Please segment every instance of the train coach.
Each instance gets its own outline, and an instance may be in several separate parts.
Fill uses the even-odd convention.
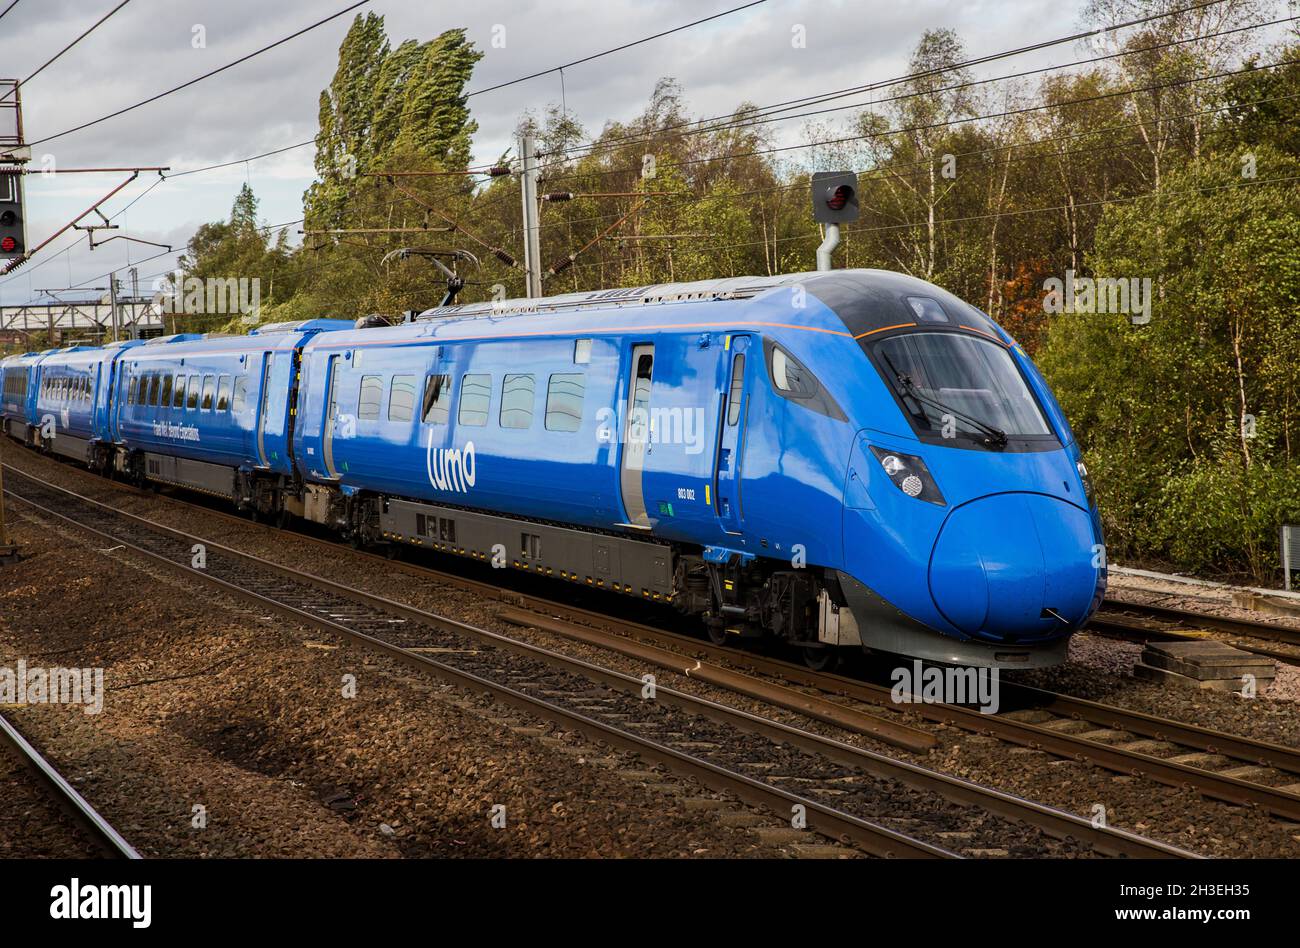
[[[137,477],[209,490],[263,515],[300,517],[332,527],[359,543],[415,545],[673,606],[701,617],[714,640],[771,634],[797,645],[814,666],[851,647],[961,664],[1025,669],[1062,661],[1068,639],[1099,604],[1106,583],[1100,523],[1073,433],[1040,374],[1010,337],[979,311],[932,284],[886,271],[854,270],[655,286],[436,308],[400,326],[343,329],[335,321],[270,342],[250,336],[151,344],[130,353],[117,389],[115,468]]]

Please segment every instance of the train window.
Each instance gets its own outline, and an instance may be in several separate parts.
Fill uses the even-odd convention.
[[[159,403],[161,407],[167,407],[172,404],[173,388],[173,377],[169,372],[163,376]]]
[[[590,364],[592,340],[588,338],[575,340],[574,359],[574,364]]]
[[[188,388],[186,404],[186,408],[190,410],[194,410],[198,408],[199,402],[199,392],[201,384],[201,378],[197,375],[191,375],[188,380]]]
[[[534,376],[530,374],[508,374],[504,376],[499,420],[502,428],[525,429],[531,426],[534,408],[535,392]]]
[[[784,394],[795,397],[808,397],[815,393],[815,385],[805,369],[782,349],[774,345],[772,350],[771,369],[773,384]]]
[[[361,380],[357,419],[378,419],[380,412],[380,407],[382,402],[383,380],[381,376],[363,376]]]
[[[491,376],[487,374],[467,374],[462,377],[460,403],[458,413],[458,424],[466,426],[485,426],[489,415],[491,390]]]
[[[133,375],[129,381],[127,400],[127,404],[136,404],[136,391],[138,382],[138,378]]]
[[[743,353],[737,353],[733,359],[731,384],[728,399],[728,407],[727,422],[728,426],[734,426],[738,423],[741,411],[743,396],[745,357]]]
[[[160,373],[152,373],[149,377],[150,381],[149,388],[148,404],[152,406],[158,405],[161,379]]]
[[[447,375],[429,375],[426,379],[422,415],[423,423],[444,425],[448,422],[451,396],[451,377]]]
[[[585,391],[585,376],[579,373],[559,373],[550,376],[548,386],[544,425],[547,430],[570,432],[579,430],[582,416],[582,409]]]
[[[232,400],[232,413],[237,415],[241,413],[245,410],[247,402],[247,392],[248,376],[242,375],[235,379],[234,384]]]
[[[229,408],[232,380],[231,376],[227,375],[220,375],[217,392],[216,409],[219,412],[225,412]]]
[[[388,420],[392,421],[407,422],[411,421],[414,416],[416,393],[416,375],[400,375],[393,378],[389,401]]]
[[[810,371],[791,355],[770,339],[765,338],[763,342],[766,362],[773,389],[782,397],[794,400],[808,409],[840,421],[847,421],[847,417],[833,397]]]
[[[215,376],[211,375],[204,375],[203,380],[201,410],[205,411],[212,410],[215,391]]]
[[[175,408],[183,408],[184,404],[186,388],[186,375],[177,373],[174,385],[172,406]]]

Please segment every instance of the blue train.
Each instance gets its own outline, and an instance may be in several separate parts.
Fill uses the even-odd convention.
[[[883,270],[846,270],[665,285],[435,308],[402,325],[360,328],[336,319],[262,327],[245,336],[181,336],[12,357],[2,363],[4,425],[11,436],[108,473],[208,492],[267,518],[297,517],[331,527],[358,543],[423,547],[657,602],[703,618],[712,639],[770,634],[794,644],[817,666],[851,647],[965,665],[1026,669],[1063,661],[1068,640],[1100,604],[1106,579],[1099,515],[1073,433],[1042,376],[1010,336],[975,308],[930,283]]]

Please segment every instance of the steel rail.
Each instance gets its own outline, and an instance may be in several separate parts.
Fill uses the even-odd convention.
[[[1293,645],[1300,646],[1300,630],[1258,620],[1218,616],[1198,611],[1158,605],[1137,603],[1107,598],[1102,605],[1106,608],[1115,611],[1137,613],[1162,621],[1182,623],[1216,631],[1248,636]]]
[[[891,857],[963,858],[958,854],[841,811],[624,730],[359,631],[344,624],[239,586],[139,545],[123,535],[93,527],[21,495],[11,487],[5,487],[12,499],[235,597],[318,630],[333,633],[412,668],[427,673],[472,692],[488,693],[508,706],[577,731],[662,764],[713,789],[728,792],[788,819],[793,805],[804,806],[808,829],[835,840],[850,841],[872,855]],[[751,718],[749,729],[797,741],[804,732],[664,688],[656,688],[657,698],[695,712],[732,722]],[[208,548],[305,581],[330,582],[292,570],[112,508],[53,485],[42,485],[173,536],[205,543]],[[583,668],[589,678],[641,691],[644,681],[530,646],[529,652]],[[423,613],[420,618],[429,624],[506,642],[512,640],[444,617]],[[1153,840],[1144,855],[1161,854]],[[1170,855],[1182,855],[1182,851],[1167,846]]]
[[[1236,805],[1257,806],[1279,817],[1300,821],[1300,795],[1134,751],[1125,750],[1073,735],[956,705],[918,702],[906,704],[906,708],[927,719],[1066,757],[1090,762],[1121,774],[1143,776],[1170,786],[1191,788],[1210,797]],[[363,550],[352,550],[358,555],[368,557],[414,575],[430,578],[494,599],[544,614],[568,616],[581,624],[620,634],[630,634],[687,649],[688,653],[745,665],[753,671],[899,711],[889,689],[839,675],[815,672],[793,663],[718,646],[641,623],[636,623],[424,566],[406,563]],[[1054,694],[1056,700],[1071,702],[1081,718],[1107,727],[1119,715],[1136,734],[1159,740],[1170,740],[1209,753],[1222,753],[1249,762],[1292,760],[1279,768],[1294,772],[1294,753],[1286,748],[1188,724]],[[182,503],[247,526],[248,519],[180,499]],[[293,530],[296,537],[337,550],[340,543]],[[108,482],[145,497],[148,492],[126,485]],[[13,472],[31,479],[31,475],[10,467]],[[1003,682],[1003,689],[1020,687]],[[78,497],[76,492],[55,488]],[[394,602],[395,608],[411,608]]]
[[[9,486],[12,498],[111,542],[122,545],[200,581],[318,629],[333,632],[456,684],[499,694],[504,702],[532,714],[557,721],[650,757],[718,789],[729,790],[750,801],[763,803],[785,817],[792,802],[805,806],[810,828],[836,839],[847,839],[877,855],[957,855],[824,805],[579,714],[351,628],[339,622],[249,590],[130,541],[129,537],[93,527],[27,498]],[[815,734],[689,694],[658,685],[655,698],[679,708],[920,789],[930,790],[956,802],[974,805],[1000,816],[1026,823],[1058,838],[1071,837],[1084,841],[1099,852],[1124,856],[1195,858],[1195,854],[1166,843],[1108,827],[1098,827],[1079,816]],[[218,544],[107,505],[65,488],[42,484],[46,488],[176,539],[205,543],[210,558],[214,551],[271,573],[344,597],[388,614],[448,631],[465,634],[566,669],[634,695],[640,693],[645,683],[639,678],[380,597]]]
[[[105,818],[98,813],[91,805],[24,736],[7,718],[0,714],[0,739],[29,768],[59,805],[86,833],[99,849],[111,858],[140,859],[140,855]]]

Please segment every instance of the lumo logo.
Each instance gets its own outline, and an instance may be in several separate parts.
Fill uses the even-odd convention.
[[[439,490],[466,493],[476,484],[476,460],[474,442],[468,441],[463,448],[433,448],[433,431],[430,429],[430,439],[426,454],[426,464],[428,477],[432,486]]]

